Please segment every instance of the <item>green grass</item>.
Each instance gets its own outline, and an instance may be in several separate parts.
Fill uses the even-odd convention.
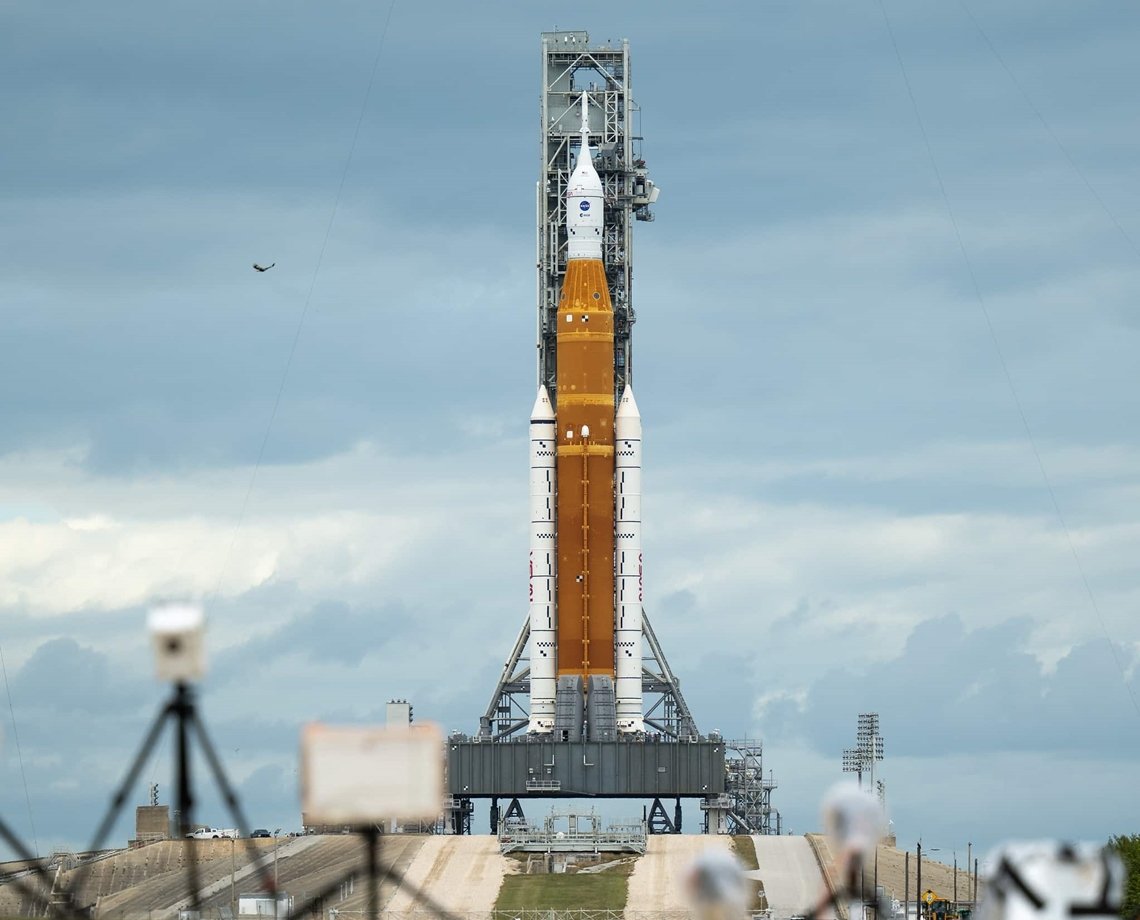
[[[731,844],[734,853],[746,870],[755,870],[759,868],[753,839],[747,835],[732,836]]]
[[[759,868],[753,839],[746,835],[732,836],[732,850],[746,871],[755,870]],[[752,894],[750,909],[755,910],[768,909],[768,902],[761,882],[749,879],[748,884]]]
[[[579,908],[601,910],[621,910],[625,908],[628,894],[628,878],[633,866],[623,865],[604,872],[580,875],[571,873],[565,874],[505,875],[495,906],[499,910],[547,909],[551,910]]]

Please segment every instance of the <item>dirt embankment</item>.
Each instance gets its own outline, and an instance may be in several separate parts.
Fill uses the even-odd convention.
[[[918,895],[918,865],[915,853],[908,853],[893,847],[879,846],[877,854],[877,871],[874,863],[867,867],[864,881],[869,893],[875,883],[883,888],[888,898],[896,898],[901,901],[909,895],[909,901],[914,902]],[[956,895],[959,902],[974,901],[972,874],[963,866],[959,867],[955,889],[955,872],[953,866],[931,859],[924,854],[922,861],[922,890],[933,890],[939,897],[954,900]],[[833,859],[826,836],[821,835],[809,835],[812,842],[827,864]],[[978,896],[982,894],[981,886],[979,881]]]

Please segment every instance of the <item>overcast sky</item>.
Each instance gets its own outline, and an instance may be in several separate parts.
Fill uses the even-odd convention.
[[[1138,830],[1140,734],[1140,307],[1140,8],[1124,2],[874,0],[719,4],[456,2],[119,2],[108,4],[5,4],[0,12],[2,163],[0,222],[0,636],[7,679],[0,758],[0,815],[40,851],[84,843],[165,692],[153,679],[143,616],[157,598],[198,597],[208,606],[211,667],[202,710],[257,826],[299,828],[295,749],[305,720],[381,721],[386,699],[411,698],[418,719],[472,732],[526,611],[527,415],[534,398],[534,185],[538,170],[539,32],[559,26],[631,43],[645,157],[662,192],[655,223],[636,225],[636,392],[645,425],[646,606],[702,728],[762,738],[787,828],[812,830],[860,711],[880,711],[887,756],[880,772],[901,844],[959,850],[1032,834],[1094,839]],[[138,805],[152,780],[171,801],[168,742],[130,797]],[[216,797],[204,794],[202,821],[228,823]]]

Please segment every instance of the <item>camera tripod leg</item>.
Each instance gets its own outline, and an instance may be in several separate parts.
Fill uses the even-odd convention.
[[[172,713],[172,703],[168,702],[162,707],[148,731],[134,759],[123,780],[113,795],[111,803],[88,848],[89,852],[101,849],[115,821],[119,815],[133,786],[137,782],[138,776],[151,753],[162,729]]]
[[[174,700],[164,704],[150,726],[124,778],[113,794],[110,805],[96,831],[87,852],[92,853],[102,848],[115,822],[120,815],[130,791],[134,786],[143,767],[151,754],[163,728],[173,712]],[[80,865],[69,887],[73,899],[78,897],[89,874],[89,862]]]
[[[375,825],[369,825],[364,831],[367,849],[367,870],[368,874],[367,911],[368,920],[379,920],[379,885],[378,860],[380,841],[380,836]]]
[[[235,822],[243,839],[243,845],[250,861],[255,867],[264,890],[271,892],[276,899],[276,885],[268,867],[269,859],[268,853],[259,853],[249,836],[249,826],[246,820],[237,795],[226,775],[223,766],[209,737],[204,724],[195,710],[191,715],[192,723],[217,785],[223,796],[231,816]]]
[[[176,792],[179,809],[179,835],[182,839],[191,909],[200,912],[200,882],[194,840],[188,837],[193,823],[194,799],[192,785],[190,754],[190,729],[195,719],[195,706],[192,690],[187,683],[180,682],[176,684],[175,697],[170,707],[176,718]]]

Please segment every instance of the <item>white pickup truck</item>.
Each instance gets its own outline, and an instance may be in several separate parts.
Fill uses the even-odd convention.
[[[194,839],[219,839],[224,838],[235,839],[239,837],[239,831],[235,828],[225,828],[203,827],[187,834],[187,838]]]

